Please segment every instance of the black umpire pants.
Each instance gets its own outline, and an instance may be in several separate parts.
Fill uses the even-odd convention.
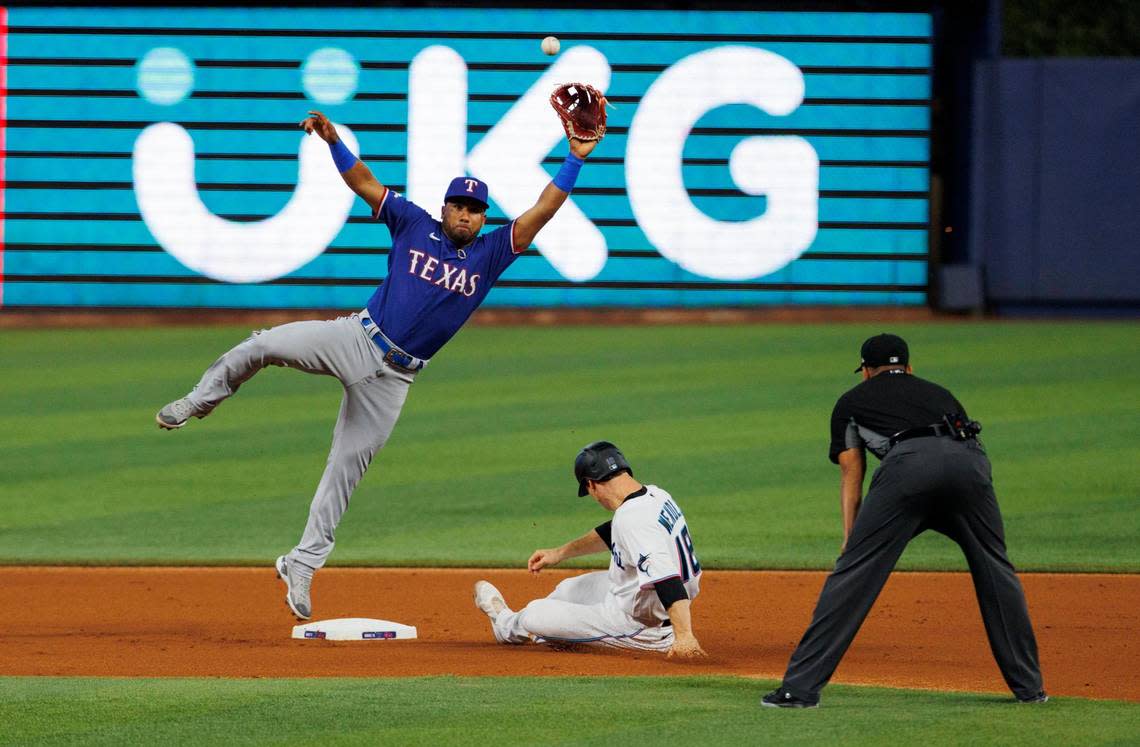
[[[968,562],[990,647],[1010,690],[1019,698],[1031,697],[1043,689],[1036,644],[1022,587],[1006,552],[1002,519],[993,488],[990,463],[979,443],[927,436],[896,444],[873,475],[871,485],[855,521],[846,548],[823,586],[811,623],[790,660],[782,686],[796,697],[814,700],[832,676],[910,539],[930,528],[948,536],[962,548]]]

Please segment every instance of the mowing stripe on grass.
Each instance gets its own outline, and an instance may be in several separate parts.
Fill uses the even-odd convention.
[[[825,689],[822,708],[806,711],[759,708],[759,697],[777,683],[727,677],[689,678],[433,678],[284,680],[0,678],[0,743],[9,744],[319,744],[482,745],[490,744],[657,745],[664,743],[717,744],[898,744],[1108,745],[1129,743],[1140,731],[1140,704],[1063,698],[1027,707],[1004,696],[835,686]]]
[[[916,372],[949,387],[984,426],[1012,559],[1023,570],[1139,571],[1140,473],[1133,465],[1140,424],[1134,403],[1140,346],[1134,323],[943,323],[872,324],[510,328],[470,327],[456,337],[416,382],[391,440],[363,480],[340,528],[331,564],[516,565],[534,549],[573,537],[605,518],[593,503],[576,499],[570,466],[579,447],[601,437],[620,444],[640,478],[659,484],[683,501],[706,568],[830,568],[841,537],[837,497],[838,471],[826,458],[830,409],[838,395],[859,381],[852,373],[863,337],[889,328],[908,339]],[[263,564],[296,543],[326,458],[341,392],[335,380],[272,368],[253,379],[211,416],[176,432],[159,432],[152,419],[157,408],[187,391],[210,361],[250,333],[243,327],[1,331],[0,346],[0,563],[66,563]],[[911,544],[900,568],[964,570],[961,554],[947,539],[928,533]]]

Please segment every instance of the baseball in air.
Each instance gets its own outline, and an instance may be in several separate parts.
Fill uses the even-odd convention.
[[[560,42],[558,38],[554,36],[546,36],[541,43],[541,48],[544,53],[551,56],[555,55],[559,52],[560,46]]]

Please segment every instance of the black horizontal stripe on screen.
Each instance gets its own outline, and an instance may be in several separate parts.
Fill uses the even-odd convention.
[[[803,99],[801,106],[834,106],[841,105],[922,107],[931,105],[933,100],[926,98],[898,98],[894,99],[874,98],[846,98],[808,97]],[[521,97],[517,94],[492,94],[468,93],[468,100],[482,102],[515,102]],[[607,100],[614,104],[638,104],[643,97],[635,95],[607,95]],[[368,94],[357,93],[353,98],[366,100],[371,96],[383,97],[396,96],[406,100],[406,94]]]
[[[558,289],[669,290],[723,290],[834,291],[859,291],[892,292],[926,291],[927,285],[887,283],[880,284],[838,283],[834,284],[814,283],[766,283],[693,281],[687,282],[605,281],[527,280],[509,280],[501,279],[494,286],[501,288]],[[202,276],[109,276],[70,274],[41,275],[5,274],[5,282],[47,282],[112,284],[201,285],[234,285]],[[375,287],[382,279],[371,278],[294,278],[288,277],[257,283],[264,286],[316,286]]]
[[[81,252],[90,253],[111,252],[160,254],[166,252],[161,246],[154,244],[63,244],[16,243],[5,245],[5,252]],[[927,261],[927,253],[915,253],[899,254],[888,252],[810,252],[800,256],[797,260],[888,261]],[[384,257],[391,251],[387,245],[374,247],[326,247],[322,254],[341,256]],[[609,248],[606,255],[611,258],[652,259],[656,260],[663,258],[657,251],[649,249],[619,249]]]
[[[929,260],[929,254],[925,252],[921,253],[863,252],[859,253],[843,252],[810,252],[800,256],[798,260],[839,261],[888,261],[925,262]]]
[[[138,65],[138,60],[129,58],[39,57],[8,57],[8,64],[12,66],[129,67]],[[929,66],[798,66],[802,74],[871,75],[904,75],[927,76],[933,72]],[[256,60],[246,59],[224,60],[194,60],[195,67],[206,68],[262,69],[299,69],[303,62],[299,60]],[[549,63],[511,63],[503,62],[487,63],[471,62],[466,64],[468,70],[486,72],[543,72],[549,68]],[[609,66],[614,73],[660,73],[672,65],[667,64],[637,64],[615,63]],[[410,61],[373,61],[358,62],[361,70],[405,70],[409,67]]]
[[[927,231],[930,223],[926,221],[914,222],[882,222],[860,221],[819,221],[816,226],[821,229],[863,229],[916,230]],[[590,220],[598,227],[640,227],[634,219],[598,218]],[[489,218],[486,223],[489,226],[506,225],[509,221],[504,218]],[[375,222],[369,217],[350,217],[348,222],[371,223]]]
[[[484,39],[489,40],[516,39],[538,39],[542,32],[520,31],[470,31],[433,29],[415,30],[371,29],[304,29],[147,27],[110,27],[13,25],[8,27],[8,34],[150,36],[277,37],[336,38]],[[930,36],[871,36],[800,34],[705,34],[687,33],[679,34],[599,31],[579,32],[562,31],[557,34],[562,41],[587,41],[591,40],[622,41],[736,42],[882,43],[922,45],[931,43]]]
[[[139,213],[124,213],[40,212],[0,212],[0,217],[10,220],[116,221],[142,221]],[[818,228],[847,229],[929,230],[928,221],[914,222],[823,221],[819,221]],[[614,218],[597,218],[590,221],[598,227],[637,227],[638,223],[634,219]],[[218,214],[217,217],[238,222],[253,222],[263,220],[272,216],[253,214]],[[350,216],[345,222],[352,224],[369,224],[374,225],[379,222],[369,216]],[[505,218],[489,218],[485,224],[489,226],[505,225],[510,221]]]
[[[797,257],[794,261],[843,261],[866,262],[891,261],[916,262],[926,262],[930,258],[927,253],[855,252],[808,252]],[[660,260],[664,258],[661,254],[654,250],[618,249],[608,248],[607,253],[607,258],[634,259],[645,259]],[[324,253],[335,254],[356,254],[356,251],[342,251],[338,249],[330,248]],[[387,254],[389,249],[385,249],[382,253]]]
[[[132,67],[138,64],[139,59],[121,58],[58,57],[11,57],[6,58],[6,64],[11,67],[30,66],[61,66],[84,67]]]
[[[931,67],[921,66],[806,66],[797,66],[803,74],[847,74],[870,75],[913,75],[926,76],[932,73]],[[544,72],[550,65],[542,63],[484,63],[468,62],[467,69],[474,71],[501,72]],[[626,63],[614,63],[609,66],[614,73],[662,73],[672,64]],[[362,69],[369,69],[369,63],[361,63]]]
[[[850,160],[820,159],[820,166],[833,167],[887,167],[891,168],[904,167],[929,167],[929,161],[925,160]],[[715,158],[683,157],[682,164],[689,165],[726,166],[730,163],[728,158]],[[625,158],[591,155],[588,160],[591,164],[621,165],[625,163]],[[563,162],[565,156],[551,156],[544,159],[542,163],[558,165]],[[368,155],[362,156],[362,160],[373,160],[375,156]]]
[[[26,128],[43,129],[47,128],[70,129],[141,129],[158,122],[152,121],[121,120],[71,119],[7,119],[0,124],[12,128]],[[197,131],[219,131],[223,130],[246,131],[281,131],[300,132],[297,122],[263,122],[173,121],[185,129]],[[407,128],[402,124],[347,124],[355,130],[368,131],[403,132]],[[474,131],[473,126],[467,129]]]
[[[140,96],[135,89],[99,89],[9,88],[0,90],[9,96],[50,97],[136,98]],[[804,98],[801,106],[889,106],[922,107],[931,106],[931,100],[923,98],[895,99],[869,98],[820,98]],[[188,96],[192,99],[237,99],[308,100],[307,94],[295,91],[207,91],[195,90]],[[393,92],[358,92],[351,98],[358,101],[407,101],[407,93]],[[478,102],[499,102],[510,103],[519,100],[520,96],[516,94],[468,94],[468,100]],[[638,104],[641,100],[641,96],[609,96],[608,100],[616,104]]]
[[[129,159],[133,157],[132,152],[121,151],[117,152],[89,151],[37,151],[8,150],[0,152],[6,158],[54,158],[77,159]],[[297,153],[197,153],[196,158],[200,160],[250,160],[297,161]],[[381,155],[376,154],[367,156],[364,160],[377,161],[393,161],[404,162],[407,158],[402,155]]]
[[[583,282],[561,281],[498,280],[496,287],[571,289],[578,288],[603,289],[652,290],[712,290],[823,291],[867,291],[890,292],[925,291],[927,288],[926,284],[876,284],[838,283],[834,284],[816,283],[707,282],[703,281],[681,282],[665,282],[657,283],[642,281],[587,281]]]
[[[847,98],[805,97],[800,106],[894,106],[917,107],[928,107],[932,105],[932,100],[927,98],[901,98],[893,99]]]
[[[75,151],[41,151],[7,150],[0,152],[3,156],[11,158],[56,158],[129,159],[133,155],[129,152]],[[929,166],[929,160],[846,160],[820,160],[820,166],[833,167],[908,167],[925,168]],[[296,161],[296,154],[262,153],[197,153],[196,158],[200,160],[255,160]],[[365,154],[359,156],[363,161],[406,162],[406,156],[399,154]],[[682,162],[687,165],[727,166],[728,158],[684,158]],[[624,164],[624,158],[592,155],[588,158],[590,164],[617,165]],[[544,159],[542,163],[558,165],[563,162],[565,156],[551,156]]]
[[[129,190],[135,188],[132,181],[70,181],[11,180],[5,183],[8,189],[44,189]],[[222,183],[198,182],[196,186],[201,191],[248,192],[268,192],[291,193],[296,189],[296,183]],[[820,197],[839,198],[876,198],[921,199],[929,198],[929,191],[885,190],[819,190]],[[751,197],[756,196],[731,188],[694,188],[686,190],[689,195],[715,197]],[[574,194],[597,196],[626,196],[627,190],[622,187],[575,187]],[[392,183],[385,185],[397,192],[404,192],[407,185]]]
[[[931,131],[924,129],[860,129],[814,128],[738,127],[695,127],[690,130],[690,135],[726,135],[733,136],[786,135],[840,137],[877,137],[928,138]],[[155,123],[150,121],[118,120],[67,119],[9,119],[0,123],[10,128],[107,129],[140,129]],[[297,123],[279,122],[220,122],[211,120],[174,122],[185,129],[193,131],[298,131]],[[406,125],[386,123],[342,123],[356,132],[406,132]],[[467,126],[468,133],[485,133],[491,130],[495,125],[476,125]],[[614,127],[607,130],[608,134],[622,135],[628,133],[628,127]]]
[[[301,92],[258,92],[236,91],[201,91],[195,90],[189,94],[189,99],[207,100],[308,100],[308,96]],[[358,93],[351,98],[358,100],[403,100],[407,97],[393,94],[366,94]]]
[[[821,159],[819,162],[821,166],[832,167],[896,167],[900,168],[913,167],[929,168],[930,160],[847,160]],[[701,163],[703,159],[684,159],[684,164],[696,164]],[[727,158],[724,162],[727,166]]]
[[[4,247],[5,252],[56,252],[65,251],[88,252],[104,252],[161,253],[166,250],[156,244],[105,244],[83,243],[38,243],[21,242],[17,243],[6,243]]]
[[[133,89],[96,89],[92,88],[70,89],[40,88],[9,88],[0,90],[0,94],[10,97],[65,97],[69,98],[78,97],[101,98],[139,98],[138,92]]]
[[[194,66],[202,68],[223,69],[227,68],[260,69],[300,69],[305,61],[297,59],[277,60],[246,59],[208,59],[194,60]],[[399,70],[408,69],[409,61],[375,61],[370,69],[384,69]]]
[[[224,153],[197,153],[196,158],[200,160],[262,160],[285,161],[297,161],[297,153],[289,154]],[[359,157],[366,162],[395,162],[402,163],[406,162],[406,156],[401,154],[363,154]],[[129,153],[123,153],[120,157],[129,158],[133,155]],[[563,162],[560,158],[558,163]]]

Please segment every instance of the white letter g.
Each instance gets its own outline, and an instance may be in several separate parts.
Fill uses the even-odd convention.
[[[781,268],[802,254],[814,240],[818,226],[818,193],[819,163],[816,151],[805,139],[795,136],[756,136],[743,140],[732,151],[729,160],[730,174],[740,190],[750,195],[767,195],[767,210],[749,221],[729,222],[714,220],[694,205],[685,188],[682,173],[682,152],[691,128],[707,111],[729,104],[750,104],[772,115],[788,115],[804,100],[804,81],[801,71],[787,59],[762,49],[742,46],[724,46],[687,56],[666,70],[647,90],[630,125],[626,156],[626,179],[631,208],[642,230],[662,255],[694,274],[725,280],[742,280],[761,276]]]

